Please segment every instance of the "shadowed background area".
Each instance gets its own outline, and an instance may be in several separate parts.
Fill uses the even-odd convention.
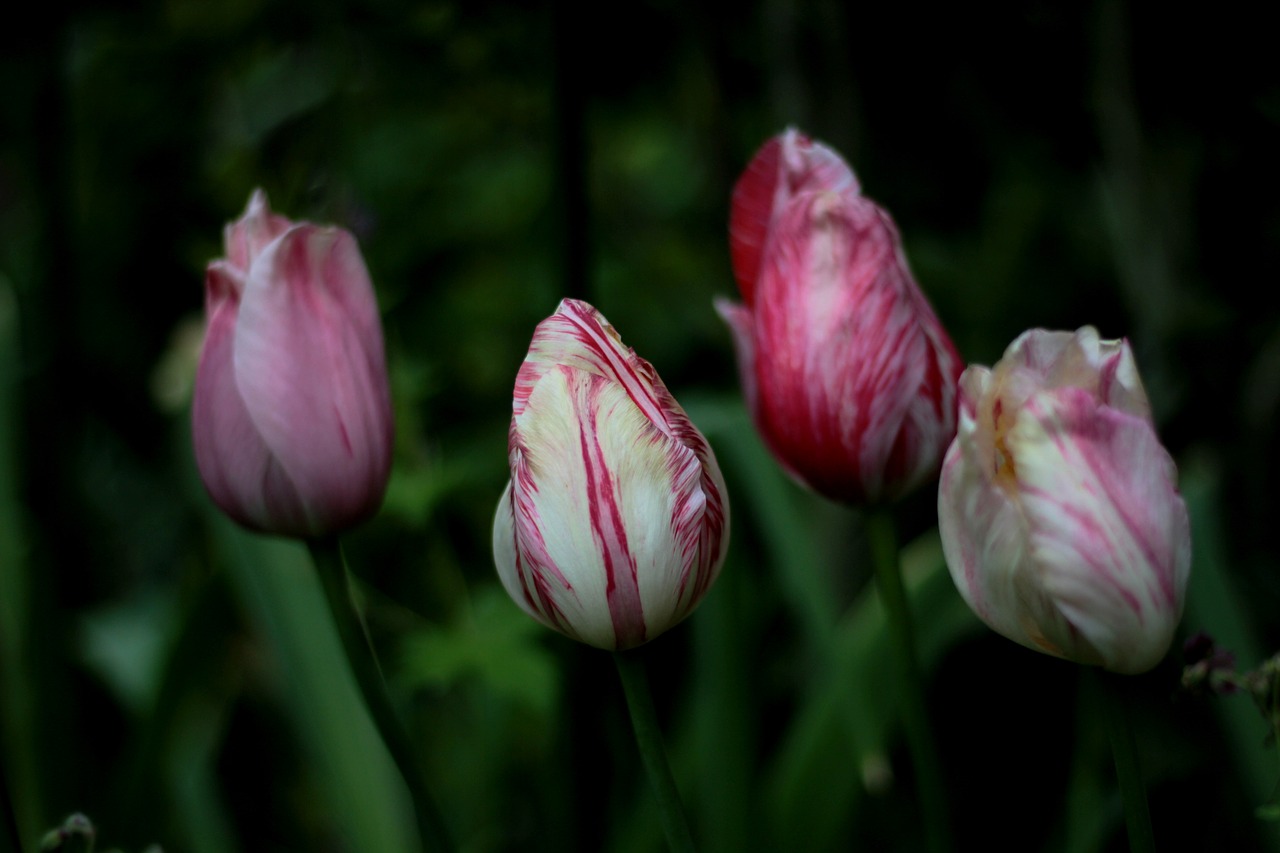
[[[1104,337],[1129,337],[1192,513],[1195,555],[1182,635],[1207,629],[1249,669],[1280,648],[1280,581],[1275,543],[1280,325],[1273,289],[1280,256],[1280,83],[1271,36],[1243,3],[1178,15],[1160,3],[1009,3],[933,9],[816,0],[687,5],[659,0],[606,12],[563,4],[151,0],[131,4],[49,3],[28,7],[29,24],[0,30],[0,788],[26,849],[73,810],[93,818],[103,847],[176,851],[413,849],[412,823],[399,781],[361,709],[301,547],[237,531],[209,505],[192,462],[187,411],[200,338],[203,270],[256,186],[282,215],[346,226],[358,237],[382,306],[397,423],[394,477],[381,515],[346,540],[376,642],[432,785],[464,850],[656,851],[663,843],[609,659],[540,628],[504,596],[492,568],[489,525],[505,480],[512,383],[534,327],[565,295],[588,299],[659,372],[719,454],[732,501],[733,543],[723,575],[696,615],[649,647],[649,667],[679,782],[703,851],[919,849],[923,837],[887,674],[886,638],[858,516],[791,485],[759,444],[741,402],[730,338],[710,303],[733,292],[726,229],[731,184],[764,139],[792,123],[840,151],[899,226],[913,270],[966,361],[990,364],[1024,328],[1097,326]],[[933,483],[905,500],[898,514],[959,849],[1125,850],[1122,815],[1097,702],[1072,668],[987,633],[966,610],[940,561]],[[1178,646],[1161,666],[1129,682],[1157,839],[1178,837],[1184,849],[1280,850],[1278,825],[1254,814],[1280,782],[1276,747],[1247,697],[1193,698],[1180,692]]]

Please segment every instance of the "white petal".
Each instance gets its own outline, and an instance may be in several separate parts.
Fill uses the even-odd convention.
[[[701,467],[694,452],[654,427],[624,387],[597,374],[560,366],[544,374],[531,391],[526,408],[514,421],[513,487],[517,506],[513,520],[523,573],[519,593],[536,609],[543,621],[584,642],[604,648],[626,648],[647,641],[686,616],[696,599],[676,521],[690,491],[700,491]]]
[[[1028,532],[1018,499],[1004,484],[996,481],[985,460],[992,454],[984,445],[991,435],[977,432],[973,419],[962,416],[960,431],[944,459],[939,490],[939,524],[946,562],[959,592],[977,615],[995,631],[1029,648],[1062,656],[1061,635],[1069,629],[1044,590],[1037,586],[1036,571],[1029,550]]]

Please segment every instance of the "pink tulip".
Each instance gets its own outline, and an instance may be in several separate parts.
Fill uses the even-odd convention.
[[[724,484],[713,452],[651,366],[626,346],[601,314],[585,302],[565,299],[551,317],[539,324],[516,380],[509,443],[510,481],[500,501],[494,522],[493,545],[498,575],[511,597],[534,618],[574,639],[608,650],[627,649],[647,642],[686,618],[702,599],[719,573],[728,545],[728,502]]]
[[[717,300],[717,309],[733,329],[745,396],[759,431],[777,459],[795,478],[827,497],[848,503],[871,503],[897,498],[935,474],[956,425],[956,382],[962,366],[952,343],[908,270],[897,231],[886,212],[862,196],[855,175],[837,154],[792,129],[765,144],[740,179],[734,191],[730,227],[733,266],[744,305]]]
[[[766,142],[756,154],[736,184],[732,195],[729,228],[732,266],[742,297],[749,308],[752,304],[764,249],[774,223],[791,199],[803,193],[828,192],[857,197],[861,187],[851,169],[835,151],[792,128]]]
[[[393,424],[381,329],[374,291],[354,237],[342,229],[292,222],[270,212],[265,194],[254,191],[244,215],[224,230],[226,257],[209,263],[206,275],[207,330],[196,378],[192,422],[196,462],[213,501],[234,520],[254,530],[296,537],[314,537],[351,527],[375,513],[381,504],[390,470]]]
[[[1147,400],[1127,341],[1101,341],[1095,329],[1087,327],[1073,333],[1032,330],[1017,338],[994,369],[971,365],[962,376],[959,432],[944,461],[939,496],[939,518],[946,560],[959,591],[981,619],[999,633],[1035,650],[1122,673],[1139,673],[1154,667],[1168,650],[1181,614],[1190,564],[1190,533],[1186,507],[1176,488],[1176,467],[1155,434]]]

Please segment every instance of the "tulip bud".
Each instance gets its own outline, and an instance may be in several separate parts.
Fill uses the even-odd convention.
[[[860,186],[854,173],[838,154],[823,144],[813,141],[792,127],[783,133],[767,141],[753,158],[735,186],[732,196],[729,227],[732,266],[741,294],[748,307],[752,306],[754,290],[767,237],[778,216],[794,196],[810,192],[829,192],[858,196]]]
[[[935,473],[956,426],[955,385],[962,366],[952,343],[908,270],[897,230],[886,213],[862,195],[852,171],[835,153],[791,130],[765,144],[735,187],[730,225],[734,269],[745,305],[718,300],[716,308],[733,329],[744,392],[759,432],[778,460],[795,478],[829,498],[852,504],[896,499]]]
[[[551,317],[539,324],[516,380],[509,443],[510,481],[500,501],[494,522],[493,545],[498,575],[511,597],[534,618],[574,639],[611,651],[642,645],[683,620],[697,606],[719,573],[728,545],[728,500],[714,453],[650,365],[626,346],[601,314],[585,302],[565,299]]]
[[[212,500],[234,520],[256,531],[310,538],[347,529],[375,513],[381,504],[390,471],[393,423],[380,322],[373,287],[354,237],[343,229],[293,222],[271,213],[260,189],[253,194],[243,217],[225,228],[225,257],[209,264],[206,275],[206,335],[197,372],[192,414],[193,437],[197,466]]]
[[[1122,673],[1139,673],[1154,667],[1168,650],[1181,614],[1190,565],[1190,531],[1186,507],[1176,488],[1176,467],[1156,436],[1147,400],[1127,341],[1101,341],[1095,329],[1087,327],[1073,333],[1032,330],[1017,338],[994,369],[971,365],[961,377],[960,429],[944,460],[939,495],[939,520],[946,560],[959,591],[980,618],[999,633],[1035,650]]]

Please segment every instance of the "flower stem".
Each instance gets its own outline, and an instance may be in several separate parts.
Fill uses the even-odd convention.
[[[422,842],[426,850],[452,851],[454,847],[445,827],[441,814],[430,796],[420,769],[415,761],[411,742],[392,706],[380,665],[366,627],[351,595],[348,571],[339,542],[335,536],[308,540],[307,545],[316,567],[347,658],[371,717],[408,788]]]
[[[691,853],[695,850],[680,796],[669,765],[644,666],[638,652],[634,651],[614,652],[614,658],[626,698],[640,754],[658,802],[661,819],[670,850],[676,853]]]
[[[1140,768],[1136,743],[1125,705],[1126,685],[1121,683],[1122,677],[1092,667],[1088,667],[1102,695],[1105,717],[1124,808],[1131,853],[1154,853],[1155,846],[1144,781]]]
[[[916,772],[928,848],[933,853],[945,853],[951,849],[949,818],[937,753],[927,716],[922,675],[917,654],[913,626],[901,570],[893,519],[886,508],[867,513],[866,528],[872,550],[880,598],[885,610],[891,639],[905,731]]]

